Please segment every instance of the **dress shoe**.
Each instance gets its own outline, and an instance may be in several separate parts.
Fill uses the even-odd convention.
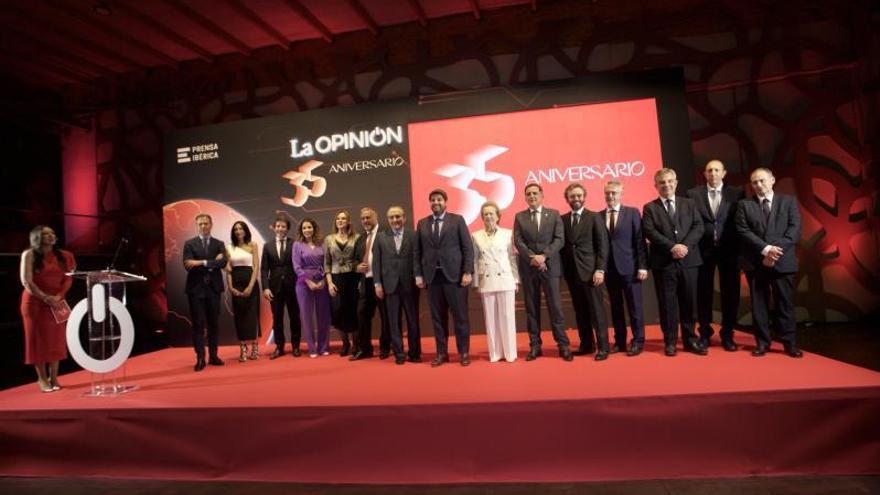
[[[541,356],[542,356],[542,351],[541,349],[537,347],[532,347],[524,360],[528,361],[532,361],[536,359]]]
[[[665,347],[665,352],[664,350],[665,355],[670,357],[675,356],[676,356],[677,353],[675,344],[667,344]]]
[[[757,357],[761,357],[765,355],[768,351],[769,350],[767,346],[762,345],[758,345],[755,349],[753,349],[751,355]]]
[[[284,355],[285,351],[284,350],[280,348],[276,348],[271,354],[270,356],[270,360],[273,360]]]
[[[571,351],[566,347],[562,348],[560,348],[559,353],[560,356],[563,360],[568,362],[573,361],[574,356],[573,355]]]
[[[642,353],[643,349],[641,345],[635,344],[634,343],[628,352],[627,351],[627,356],[634,357],[632,356],[637,356]]]
[[[469,354],[465,353],[460,356],[460,364],[462,367],[466,367],[470,365],[471,361],[469,357]]]
[[[380,350],[379,357],[379,359],[383,360],[387,359],[390,355],[390,350]]]
[[[609,351],[601,350],[595,354],[594,359],[596,361],[601,361],[606,360],[609,356]]]
[[[694,341],[689,344],[684,346],[684,351],[692,353],[697,355],[704,356],[708,354],[707,349],[700,344],[699,341]]]
[[[422,361],[421,357],[419,356],[408,356],[407,360],[410,362],[415,363],[421,363]]]
[[[707,349],[711,346],[711,341],[710,337],[700,337],[699,340],[700,345],[704,348]]]
[[[204,359],[204,358],[197,358],[197,361],[194,367],[194,371],[199,372],[197,371],[201,371],[206,367],[206,363]]]
[[[582,347],[582,346],[572,353],[577,356],[589,355],[594,353],[595,351],[593,347]]]
[[[444,354],[439,354],[432,360],[431,365],[433,367],[438,367],[445,363],[449,362],[449,358],[448,355]]]
[[[359,350],[352,354],[349,358],[350,361],[354,361],[358,360],[367,359],[373,357],[372,352],[368,353]]]
[[[208,365],[209,364],[213,366],[222,366],[225,364],[224,361],[217,356],[216,355],[214,356],[210,356],[208,361]]]
[[[801,358],[803,357],[803,353],[800,349],[793,345],[789,346],[785,346],[785,353],[789,356],[793,358]]]
[[[292,354],[293,357],[300,357],[302,354],[302,352],[298,347],[293,349],[291,354]]]
[[[399,365],[403,365],[404,364],[406,360],[405,356],[401,355],[399,355],[395,357],[395,364]]]
[[[725,351],[730,352],[735,352],[739,349],[738,348],[737,344],[732,340],[723,340],[722,342],[722,346]]]
[[[612,345],[609,351],[610,354],[614,354],[619,352],[623,352],[625,350],[625,346],[626,345],[622,346],[620,344],[614,343],[616,344]]]
[[[347,341],[344,341],[339,355],[343,357],[348,355],[350,351],[351,346],[349,341],[345,340]]]

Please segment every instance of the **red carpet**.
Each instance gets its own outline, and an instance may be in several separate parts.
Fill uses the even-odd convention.
[[[798,361],[776,352],[760,359],[749,356],[750,344],[738,353],[727,353],[715,345],[707,358],[681,353],[676,358],[663,357],[657,328],[650,328],[646,353],[633,359],[617,353],[601,364],[582,357],[568,364],[557,358],[551,336],[545,333],[545,357],[525,363],[526,336],[520,335],[521,358],[515,363],[488,363],[483,336],[472,339],[477,360],[467,369],[454,362],[432,370],[433,340],[424,339],[424,363],[400,365],[375,359],[351,363],[337,355],[312,359],[307,357],[237,363],[237,348],[224,348],[221,353],[228,365],[194,373],[192,349],[170,349],[134,358],[128,362],[128,381],[141,389],[117,398],[82,398],[89,385],[89,373],[82,372],[62,377],[63,391],[43,395],[34,384],[0,392],[0,476],[78,477],[89,476],[176,479],[215,479],[347,483],[442,483],[520,481],[542,482],[623,479],[725,477],[764,474],[880,474],[880,374],[811,354]],[[751,341],[749,335],[738,335],[740,344]]]

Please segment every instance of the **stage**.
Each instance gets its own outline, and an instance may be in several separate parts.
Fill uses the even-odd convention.
[[[751,357],[752,336],[736,334],[742,350],[727,354],[715,343],[707,358],[680,352],[676,358],[664,357],[658,328],[650,327],[646,352],[636,358],[616,353],[603,363],[582,356],[569,363],[558,358],[549,331],[544,334],[544,357],[526,363],[527,338],[519,333],[520,358],[514,363],[488,363],[484,335],[472,338],[474,364],[464,369],[455,361],[435,369],[430,366],[434,347],[432,339],[423,340],[423,363],[396,366],[393,359],[351,362],[338,356],[267,359],[239,364],[237,346],[220,349],[227,365],[194,373],[192,349],[169,349],[136,357],[127,364],[128,381],[141,387],[133,393],[115,398],[86,398],[90,374],[81,372],[61,377],[63,390],[45,395],[33,384],[0,392],[0,476],[146,478],[200,480],[212,479],[326,483],[393,483],[550,482],[670,478],[709,478],[772,475],[880,474],[880,374],[809,353],[801,361],[784,356],[779,345],[764,358]]]

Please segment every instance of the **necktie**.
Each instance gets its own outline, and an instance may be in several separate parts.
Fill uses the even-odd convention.
[[[667,207],[667,211],[669,215],[670,219],[674,221],[675,211],[675,207],[674,202],[671,198],[666,200]]]
[[[367,238],[366,244],[365,248],[364,261],[369,267],[371,260],[371,253],[373,240],[372,231],[366,232]]]
[[[538,228],[539,230],[538,218],[538,214],[537,210],[530,210],[531,221],[535,224],[537,230]]]
[[[574,213],[573,216],[573,221],[572,226],[575,227],[579,224],[580,216],[580,214],[578,213]]]
[[[202,241],[203,245],[203,249],[207,255],[208,247],[208,240],[207,238],[203,238]]]
[[[435,240],[439,240],[440,223],[441,219],[437,217],[433,217],[432,231],[432,235]]]
[[[719,200],[720,192],[714,189],[709,190],[710,203],[710,207],[713,217],[717,217],[717,214],[719,206]]]
[[[401,246],[402,242],[402,232],[398,231],[394,232],[394,237],[396,252],[399,253],[400,251]]]
[[[616,225],[616,221],[617,211],[612,209],[610,212],[609,223],[609,233],[613,233]]]
[[[771,209],[771,207],[769,199],[765,198],[762,201],[762,210],[764,214],[765,220],[769,220]]]

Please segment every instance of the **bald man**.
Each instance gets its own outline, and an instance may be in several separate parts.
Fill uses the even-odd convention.
[[[735,226],[735,215],[738,202],[746,197],[742,188],[725,184],[724,179],[727,172],[723,163],[719,160],[709,160],[704,169],[706,184],[690,189],[686,195],[694,201],[705,229],[699,243],[699,248],[703,263],[698,269],[697,284],[697,308],[698,330],[703,346],[709,348],[714,331],[712,327],[715,273],[718,272],[721,304],[721,322],[720,335],[722,347],[732,353],[738,349],[734,339],[734,327],[737,321],[740,295],[740,272],[738,264],[738,237]]]

